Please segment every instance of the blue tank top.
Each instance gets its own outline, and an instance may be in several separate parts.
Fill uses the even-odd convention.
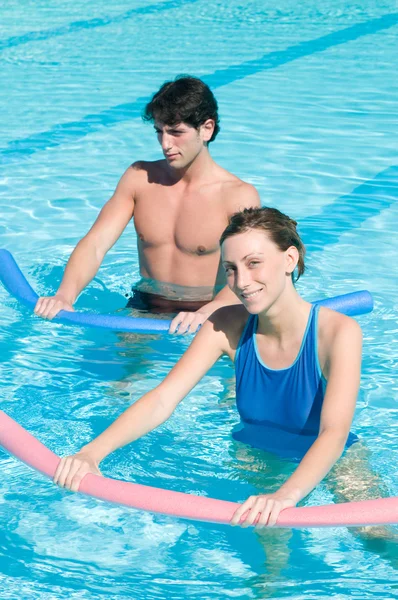
[[[318,359],[317,331],[319,306],[312,304],[306,328],[298,355],[291,366],[283,369],[271,369],[264,364],[258,352],[256,337],[258,319],[257,315],[250,315],[239,342],[235,359],[236,387],[236,396],[237,408],[241,418],[241,424],[233,431],[233,437],[254,447],[263,449],[292,460],[300,460],[316,439],[319,432],[321,411],[327,383],[321,371]],[[350,433],[345,447],[352,445],[359,438]]]

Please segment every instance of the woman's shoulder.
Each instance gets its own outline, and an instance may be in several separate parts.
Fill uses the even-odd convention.
[[[362,339],[362,332],[360,327],[356,320],[348,316],[325,307],[321,306],[319,309],[318,324],[318,335],[320,343],[326,344],[330,347],[332,347],[336,341],[344,339],[351,340]]]
[[[213,313],[209,319],[212,321],[214,329],[217,331],[223,331],[229,341],[231,347],[236,347],[237,344],[241,336],[248,319],[250,315],[243,305],[228,305],[220,308]]]

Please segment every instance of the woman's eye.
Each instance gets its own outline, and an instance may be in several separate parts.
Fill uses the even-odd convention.
[[[259,264],[259,261],[250,261],[249,264],[250,267],[254,267]]]

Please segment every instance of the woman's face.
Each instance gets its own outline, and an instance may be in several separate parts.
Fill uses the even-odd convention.
[[[291,275],[298,261],[298,251],[294,246],[283,252],[270,238],[264,230],[252,229],[243,233],[231,236],[225,240],[222,246],[222,263],[226,272],[227,281],[228,285],[241,301],[248,311],[253,314],[257,314],[270,308],[280,296],[287,286],[292,285]]]

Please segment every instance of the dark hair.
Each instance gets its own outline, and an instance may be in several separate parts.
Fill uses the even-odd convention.
[[[215,139],[220,129],[219,125],[218,108],[217,102],[211,90],[203,81],[198,78],[187,76],[177,76],[175,80],[166,82],[162,85],[158,92],[155,93],[150,102],[146,106],[143,115],[143,120],[152,122],[157,120],[161,123],[171,126],[183,122],[197,129],[208,119],[214,120],[215,126],[212,136],[208,143]]]
[[[278,247],[281,251],[285,251],[292,246],[296,247],[299,253],[296,278],[292,277],[293,281],[297,281],[304,272],[305,268],[304,260],[305,252],[305,247],[296,229],[298,223],[275,208],[262,207],[260,208],[247,208],[234,214],[230,217],[228,225],[222,234],[220,240],[220,246],[229,237],[254,229],[262,230],[267,232],[270,238]]]

